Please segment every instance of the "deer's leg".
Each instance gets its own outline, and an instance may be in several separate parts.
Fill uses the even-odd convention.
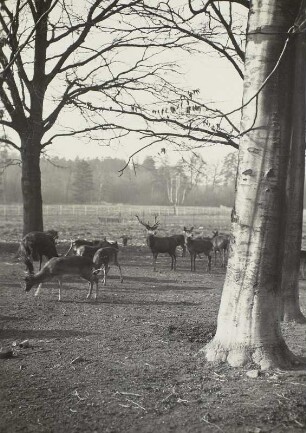
[[[173,269],[176,270],[176,254],[174,254],[173,257]]]
[[[93,273],[92,273],[90,277],[90,280],[88,280],[89,284],[89,290],[91,294],[93,290],[93,285],[95,284],[94,300],[96,301],[98,296],[98,288],[99,278],[97,274]],[[88,294],[87,297],[88,299]]]
[[[61,292],[62,284],[62,280],[63,279],[59,278],[58,277],[59,289],[58,301],[61,301]]]
[[[114,263],[116,264],[119,270],[120,276],[120,282],[123,283],[123,277],[120,264],[119,263],[119,262]]]
[[[186,247],[184,244],[182,248],[183,248],[182,255],[182,257],[185,257],[186,255]]]
[[[42,286],[42,283],[40,283],[37,288],[34,294],[34,296],[38,296]]]
[[[153,270],[156,271],[156,264],[158,253],[153,253]]]
[[[173,254],[170,254],[169,252],[171,259],[171,270],[173,270],[174,262]]]
[[[93,280],[91,277],[88,281],[89,285],[89,289],[88,293],[86,297],[88,300],[91,296],[93,287]]]
[[[106,277],[109,270],[110,269],[108,265],[104,265],[103,268],[103,285],[106,286]]]
[[[98,285],[99,281],[98,276],[95,276],[95,280],[94,278],[96,288],[95,295],[95,300],[97,300],[98,296],[98,288],[99,290]]]
[[[209,253],[208,258],[208,272],[212,271],[211,270],[211,256]]]
[[[223,249],[222,252],[222,266],[224,269],[225,265],[225,249]]]

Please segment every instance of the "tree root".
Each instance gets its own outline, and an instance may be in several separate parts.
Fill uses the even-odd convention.
[[[301,311],[298,311],[293,314],[293,313],[286,312],[284,313],[283,322],[287,322],[285,323],[291,322],[299,324],[305,324],[306,322],[306,318]]]
[[[275,368],[286,370],[291,370],[306,365],[304,360],[294,355],[289,349],[283,341],[275,345],[263,345],[259,347],[245,346],[228,346],[226,347],[219,341],[212,340],[199,352],[205,356],[207,361],[220,363],[222,362],[226,362],[233,367],[242,367],[248,364],[256,364],[261,370],[265,370]]]

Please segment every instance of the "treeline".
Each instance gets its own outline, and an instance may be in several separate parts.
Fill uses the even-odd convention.
[[[169,164],[167,160],[157,164],[153,158],[148,157],[140,164],[125,168],[121,177],[119,172],[125,165],[125,161],[117,158],[97,159],[83,159],[69,160],[62,158],[42,159],[41,164],[43,200],[45,204],[77,204],[120,203],[151,205],[167,205],[171,204],[205,206],[232,206],[234,198],[234,180],[236,169],[235,163],[236,153],[235,156],[228,156],[221,164],[212,167],[202,160],[199,165],[192,166],[192,161],[182,161],[174,166]],[[8,165],[2,176],[2,202],[7,203],[21,203],[22,199],[20,187],[21,168],[17,165]],[[173,203],[174,197],[177,202]]]

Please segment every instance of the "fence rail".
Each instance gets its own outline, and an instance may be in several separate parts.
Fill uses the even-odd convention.
[[[163,206],[111,205],[43,205],[43,212],[45,216],[51,215],[66,216],[96,216],[102,219],[120,218],[119,219],[136,216],[134,214],[152,216],[156,215],[161,216],[174,216],[174,208],[169,206]],[[230,208],[224,207],[187,207],[184,206],[176,208],[176,216],[200,215],[229,216],[230,214]],[[0,219],[8,219],[8,218],[22,215],[23,211],[22,205],[0,205]]]
[[[44,225],[46,229],[55,228],[60,231],[62,239],[70,239],[74,237],[99,238],[103,235],[116,239],[123,234],[132,233],[134,241],[143,242],[143,228],[135,218],[136,213],[142,220],[154,222],[154,215],[158,215],[158,219],[160,223],[159,233],[163,235],[170,233],[177,233],[185,226],[194,226],[198,235],[210,236],[213,229],[229,232],[231,225],[231,209],[226,207],[201,207],[183,206],[177,208],[177,215],[174,215],[174,207],[166,206],[111,205],[43,205]],[[22,237],[23,225],[23,206],[14,204],[10,205],[0,204],[0,241],[18,241]],[[304,235],[303,248],[306,241],[306,211],[304,211],[303,230]]]
[[[176,216],[173,208],[168,206],[93,205],[43,205],[44,225],[45,229],[56,228],[61,234],[61,239],[70,239],[74,237],[99,238],[103,235],[113,239],[118,239],[122,235],[128,233],[132,236],[134,244],[142,244],[144,236],[142,227],[135,218],[136,213],[144,221],[153,222],[156,214],[160,223],[159,233],[163,236],[169,233],[178,233],[186,226],[194,226],[198,234],[210,235],[212,228],[227,232],[230,228],[230,209],[223,207],[218,208],[198,207],[178,207]],[[23,215],[22,205],[0,205],[0,240],[8,241],[18,240],[22,237]]]

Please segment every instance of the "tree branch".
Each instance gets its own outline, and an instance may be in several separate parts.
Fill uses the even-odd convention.
[[[192,0],[188,0],[189,8],[191,12],[195,15],[202,13],[205,13],[209,5],[213,4],[216,1],[220,1],[220,2],[224,1],[225,2],[229,2],[239,4],[242,6],[243,6],[248,9],[250,8],[250,1],[248,0],[208,0],[204,6],[201,9],[195,10],[192,5]]]

